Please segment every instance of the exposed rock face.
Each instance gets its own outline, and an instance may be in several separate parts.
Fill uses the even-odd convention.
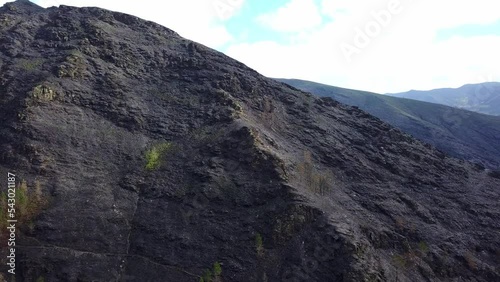
[[[31,189],[38,187],[49,203],[34,216],[34,221],[21,223],[17,241],[17,281],[171,281],[198,281],[210,268],[215,281],[492,281],[499,279],[499,179],[469,164],[450,158],[358,109],[346,106],[328,98],[318,98],[262,76],[240,63],[201,45],[184,39],[171,30],[135,17],[95,8],[65,7],[42,9],[23,0],[0,7],[0,175],[14,171],[19,179],[26,180],[30,197],[35,196]],[[222,273],[214,270],[214,262],[220,262]]]

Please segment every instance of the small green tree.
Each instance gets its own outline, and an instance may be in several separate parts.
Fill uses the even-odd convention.
[[[255,240],[256,247],[256,251],[258,255],[258,256],[262,256],[264,252],[263,244],[263,240],[261,234],[257,232]]]
[[[154,146],[146,152],[145,159],[146,157],[146,169],[149,170],[154,170],[159,168],[161,164],[164,154],[168,152],[172,147],[172,145],[169,141],[164,143],[158,144]]]
[[[220,263],[219,262],[215,262],[213,266],[213,270],[207,269],[205,271],[203,275],[201,276],[199,281],[202,282],[221,282],[222,280],[221,281],[222,268]]]
[[[35,191],[28,189],[28,184],[26,180],[22,180],[17,186],[15,190],[15,217],[19,222],[20,226],[29,226],[33,224],[32,220],[47,206],[48,200],[43,196],[42,191],[41,184],[38,182],[35,183]],[[8,205],[8,198],[4,191],[0,195],[0,237],[5,236],[6,232],[7,220],[9,206]]]
[[[215,262],[214,265],[214,275],[216,276],[220,276],[222,272],[221,264],[219,262]]]
[[[220,263],[219,262],[215,262],[213,268],[213,273],[214,277],[213,281],[218,282],[222,281],[221,280],[222,268]]]
[[[19,187],[17,187],[15,195],[16,202],[16,206],[18,210],[19,214],[24,215],[29,211],[27,211],[28,205],[28,200],[29,202],[28,195],[27,182],[24,180],[22,180]]]
[[[212,273],[208,268],[203,275],[202,278],[202,280],[203,278],[205,282],[211,282],[212,280]]]

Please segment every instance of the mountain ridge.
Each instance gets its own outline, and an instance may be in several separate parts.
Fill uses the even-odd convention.
[[[358,107],[404,131],[418,138],[435,146],[444,152],[456,157],[474,162],[491,169],[498,169],[500,165],[500,153],[494,145],[500,143],[500,118],[465,110],[448,107],[443,105],[418,101],[406,98],[393,97],[369,92],[342,88],[301,80],[277,79],[303,90],[322,96],[331,97],[341,102]]]
[[[14,171],[21,183],[19,191],[27,190],[29,204],[32,197],[47,197],[48,206],[21,215],[18,236],[17,278],[23,281],[198,281],[203,278],[226,281],[413,281],[458,279],[462,277],[485,281],[499,278],[497,263],[500,245],[496,236],[499,227],[498,186],[500,180],[471,164],[451,158],[359,109],[342,104],[330,98],[320,98],[264,77],[241,63],[157,25],[127,15],[96,8],[61,7],[32,11],[16,2],[0,7],[0,172]],[[7,277],[6,264],[2,260],[1,270]]]
[[[405,98],[444,105],[490,115],[500,116],[500,88],[500,82],[484,82],[486,83],[471,84],[467,84],[457,88],[443,88],[424,91],[416,90],[412,90],[407,92],[397,93],[391,93],[385,94],[395,97]]]

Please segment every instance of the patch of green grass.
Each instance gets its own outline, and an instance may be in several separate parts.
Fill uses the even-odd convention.
[[[259,256],[262,256],[264,251],[263,245],[263,241],[262,237],[260,233],[257,233],[255,240],[256,247],[256,251]]]
[[[24,179],[16,190],[15,198],[16,200],[16,206],[20,214],[24,214],[27,212],[28,204],[28,200],[27,183]]]
[[[83,58],[83,54],[78,50],[75,49],[70,51],[69,55],[65,58],[65,62],[61,64],[58,68],[58,77],[68,77],[73,78],[82,77],[85,70],[85,62]]]
[[[153,146],[152,148],[147,151],[146,152],[145,156],[146,160],[146,164],[145,168],[148,170],[154,170],[158,169],[161,165],[165,154],[172,149],[172,143],[168,142],[164,142]]]
[[[214,270],[213,268],[214,275],[216,278],[221,276],[222,272],[221,264],[219,262],[215,262],[214,265]]]
[[[23,70],[28,71],[32,71],[40,68],[41,66],[44,62],[44,60],[39,58],[35,58],[37,59],[20,59],[18,64]]]
[[[212,270],[208,269],[205,270],[204,274],[200,277],[199,281],[202,282],[218,282],[222,281],[221,279],[222,269],[221,265],[219,262],[215,262]]]
[[[419,262],[427,257],[430,250],[430,246],[424,241],[420,241],[417,243],[410,243],[406,241],[403,251],[392,255],[392,260],[395,266],[399,269],[409,269],[414,268],[418,266]]]
[[[207,269],[204,273],[202,277],[201,278],[202,280],[201,281],[207,282],[211,282],[212,280],[212,274],[211,270]]]
[[[15,190],[15,219],[17,219],[21,227],[27,227],[31,229],[35,227],[33,221],[48,204],[48,199],[41,194],[41,184],[36,181],[34,189],[29,189],[28,184],[26,180],[22,180],[17,186]],[[0,196],[0,219],[6,219],[8,215],[8,209],[12,207],[8,203],[8,198],[4,191]],[[6,236],[6,220],[0,221],[0,238]]]
[[[392,257],[393,261],[399,269],[404,269],[408,267],[409,263],[409,262],[406,256],[405,255],[401,255],[397,254],[399,255],[395,255]]]
[[[28,184],[26,180],[22,180],[20,184],[16,189],[16,204],[18,215],[18,219],[23,221],[24,223],[28,223],[39,214],[44,207],[48,204],[48,200],[42,195],[41,184],[37,181],[35,181],[35,187],[31,187],[31,189],[28,189]]]
[[[429,247],[426,242],[422,241],[421,240],[418,244],[418,249],[425,254],[429,252]]]

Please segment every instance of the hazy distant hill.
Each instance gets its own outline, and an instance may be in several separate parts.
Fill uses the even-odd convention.
[[[388,94],[389,95],[402,98],[407,98],[422,101],[436,103],[445,105],[491,115],[500,115],[500,82],[486,82],[488,83],[474,84],[468,84],[456,89],[448,88],[438,89],[427,91],[418,91],[414,90],[402,93]]]
[[[297,88],[320,96],[331,97],[345,104],[356,106],[402,130],[418,138],[435,146],[441,150],[453,156],[483,164],[487,167],[494,168],[500,166],[500,117],[481,114],[473,112],[436,104],[361,91],[342,88],[307,81],[292,79],[277,79]]]

